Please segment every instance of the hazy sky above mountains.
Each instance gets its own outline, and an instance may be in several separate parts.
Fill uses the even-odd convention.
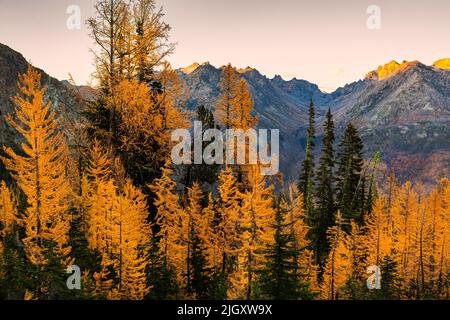
[[[418,60],[428,65],[441,58],[450,57],[450,0],[409,1],[403,0],[317,0],[311,1],[293,0],[159,0],[166,14],[166,20],[172,27],[171,40],[178,43],[175,54],[169,59],[175,68],[188,66],[194,62],[208,61],[217,67],[229,62],[241,69],[250,65],[269,77],[279,74],[286,79],[297,77],[316,83],[325,91],[331,91],[337,87],[361,78],[369,71],[392,60]],[[93,45],[83,22],[81,30],[70,30],[65,26],[68,15],[65,11],[69,5],[80,5],[81,17],[84,21],[93,14],[94,0],[0,0],[0,42],[20,52],[36,66],[41,68],[59,79],[66,79],[70,72],[78,84],[86,83],[93,70],[92,59],[89,49]],[[369,14],[365,11],[371,3],[381,8],[381,30],[369,30],[366,25]]]

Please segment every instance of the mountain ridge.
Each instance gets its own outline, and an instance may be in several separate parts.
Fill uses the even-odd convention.
[[[22,54],[5,45],[0,43],[0,140],[0,145],[12,145],[18,142],[17,136],[7,123],[5,115],[13,113],[14,107],[12,99],[18,92],[17,84],[18,82],[18,75],[26,72],[30,63],[24,58]],[[82,99],[69,87],[63,82],[56,79],[50,76],[41,69],[34,66],[32,67],[41,74],[41,84],[47,87],[45,98],[52,101],[51,108],[63,116],[63,120],[70,120],[77,116],[83,105]]]
[[[330,93],[322,92],[317,85],[304,80],[295,79],[285,80],[279,75],[269,78],[250,67],[244,72],[236,73],[247,81],[255,101],[255,111],[261,115],[260,127],[271,127],[280,128],[282,170],[289,179],[295,179],[304,153],[306,141],[305,137],[308,115],[308,105],[311,97],[315,103],[317,111],[318,140],[316,149],[320,149],[321,129],[324,112],[330,108],[333,112],[336,124],[336,133],[338,138],[350,120],[356,123],[365,141],[367,158],[379,150],[384,158],[386,170],[391,168],[398,172],[401,179],[415,179],[414,173],[419,169],[426,160],[432,158],[436,168],[443,168],[439,174],[430,169],[431,174],[423,174],[424,180],[434,182],[439,175],[450,175],[450,171],[442,164],[450,161],[450,143],[450,131],[446,128],[450,126],[450,71],[444,68],[426,65],[416,61],[398,63],[394,61],[368,73],[366,77],[341,87]],[[191,96],[187,106],[192,109],[202,104],[212,109],[219,95],[220,69],[208,64],[201,65],[191,74],[180,74],[190,90]],[[413,163],[406,166],[401,163]]]
[[[316,107],[318,135],[316,141],[316,153],[319,153],[321,146],[321,128],[325,112],[330,108],[333,113],[336,125],[337,141],[345,127],[351,121],[357,125],[366,147],[365,152],[366,159],[379,150],[382,154],[385,173],[392,168],[397,172],[401,180],[423,180],[427,183],[433,183],[441,176],[450,176],[450,91],[450,71],[447,67],[448,59],[441,59],[429,66],[416,61],[400,63],[393,61],[368,73],[366,77],[341,87],[330,93],[323,92],[316,84],[300,79],[285,80],[279,75],[269,78],[250,66],[236,71],[237,75],[247,81],[255,103],[254,111],[260,115],[260,128],[280,129],[280,154],[281,169],[287,181],[297,179],[300,163],[304,156],[306,141],[306,127],[308,123],[308,106],[312,97]],[[213,109],[220,94],[219,83],[223,67],[215,67],[206,61],[176,70],[191,94],[187,102],[187,108],[193,110],[201,105]],[[11,99],[17,92],[17,75],[26,71],[28,63],[21,54],[0,43],[0,113],[2,117],[0,121],[0,143],[9,144],[14,138],[4,120],[4,115],[11,113],[14,108]],[[61,112],[65,105],[69,117],[74,116],[81,104],[70,83],[66,81],[59,81],[38,69],[43,76],[42,83],[48,86],[47,96],[53,100],[53,108]],[[95,90],[82,85],[77,91],[91,101]]]

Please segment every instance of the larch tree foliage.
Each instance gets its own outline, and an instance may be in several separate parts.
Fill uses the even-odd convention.
[[[366,263],[370,265],[378,265],[382,271],[382,287],[380,292],[371,296],[378,299],[392,299],[403,298],[416,299],[441,298],[445,296],[448,285],[445,281],[448,267],[442,267],[448,264],[449,259],[446,253],[446,239],[448,239],[448,181],[443,180],[438,184],[437,188],[426,195],[421,186],[413,187],[409,181],[402,186],[391,186],[388,198],[380,197],[376,200],[373,211],[366,218],[364,243],[366,248]]]
[[[316,263],[322,266],[328,253],[327,231],[333,224],[335,220],[335,214],[334,183],[334,177],[333,173],[334,167],[334,150],[333,146],[335,138],[334,131],[334,123],[330,108],[326,115],[326,119],[324,125],[323,148],[317,173],[317,187],[316,191],[317,197],[317,206],[316,213],[313,218],[312,225],[309,236],[313,243],[316,259]]]
[[[215,214],[213,228],[215,236],[212,240],[210,250],[213,254],[214,270],[217,280],[223,284],[222,296],[233,297],[237,297],[240,292],[238,288],[242,288],[241,284],[243,280],[242,270],[238,269],[240,259],[239,254],[242,247],[242,232],[241,228],[242,212],[242,197],[238,189],[239,184],[234,172],[230,166],[226,166],[220,173],[218,177],[218,185],[217,189],[218,193],[214,208]]]
[[[404,287],[407,292],[411,292],[410,288],[406,287],[410,285],[409,280],[414,279],[416,275],[415,270],[415,252],[413,243],[414,239],[415,223],[416,222],[415,216],[419,209],[419,195],[414,189],[411,183],[408,182],[400,188],[398,188],[393,200],[391,211],[395,222],[396,236],[396,243],[398,248],[397,255],[393,258],[399,263],[399,267],[401,271],[400,276],[405,280]]]
[[[127,28],[129,21],[129,9],[127,3],[123,0],[98,0],[95,5],[95,15],[87,20],[87,25],[91,32],[91,36],[98,50],[92,50],[94,57],[94,61],[96,68],[95,77],[101,90],[96,99],[92,104],[87,114],[90,123],[89,134],[101,140],[107,147],[111,149],[111,161],[116,153],[116,148],[113,147],[116,141],[120,141],[117,135],[118,117],[115,107],[108,104],[107,99],[112,93],[114,88],[123,78],[123,64],[124,50],[123,45],[125,44],[124,37],[127,32]]]
[[[218,190],[218,199],[216,205],[217,214],[216,221],[216,226],[218,241],[222,247],[221,252],[220,267],[222,274],[228,275],[233,262],[233,258],[239,249],[239,222],[241,218],[241,208],[240,204],[241,200],[237,185],[237,180],[233,173],[231,167],[227,166],[219,175]]]
[[[112,199],[115,189],[112,177],[111,166],[109,156],[102,148],[98,140],[94,140],[92,146],[90,153],[89,162],[86,168],[82,186],[83,192],[83,204],[85,214],[84,221],[89,247],[102,253],[106,253],[108,249],[108,238],[110,233],[108,219],[109,214],[112,210]]]
[[[259,119],[259,115],[253,115],[254,102],[246,80],[242,78],[238,80],[233,103],[231,124],[234,129],[245,130],[254,129],[258,125]],[[236,169],[238,181],[240,185],[239,187],[241,191],[247,188],[247,176],[250,169],[247,164],[250,163],[251,142],[245,137],[245,133],[239,130],[240,134],[244,134],[245,142],[241,145],[237,145],[235,149],[235,157],[239,152],[243,152],[245,159],[245,164],[240,164]]]
[[[438,220],[441,227],[449,224],[439,218],[438,211],[438,195],[435,191],[428,195],[425,194],[423,185],[416,185],[415,188],[417,196],[417,200],[409,217],[408,225],[407,238],[404,255],[405,259],[406,269],[404,275],[409,277],[407,291],[408,289],[408,297],[418,299],[425,299],[435,297],[434,287],[434,279],[436,279],[436,275],[434,271],[434,267],[430,267],[436,258],[432,253],[436,254],[433,247],[436,230],[432,230],[436,227],[435,222]]]
[[[287,205],[288,203],[289,211],[287,217],[288,227],[292,236],[293,245],[298,254],[295,257],[300,273],[302,274],[303,282],[308,283],[310,290],[314,293],[318,292],[318,266],[315,262],[315,254],[313,249],[311,246],[311,240],[307,239],[310,232],[310,227],[305,222],[305,212],[303,204],[303,198],[302,194],[298,192],[298,187],[294,184],[290,184],[288,190]]]
[[[315,136],[316,132],[315,125],[315,110],[313,101],[311,99],[309,107],[309,126],[307,130],[307,137],[306,144],[305,157],[302,163],[300,177],[298,186],[299,190],[303,196],[303,201],[305,208],[306,215],[305,217],[308,225],[312,225],[312,221],[314,217],[314,158]]]
[[[225,256],[222,241],[224,234],[222,231],[225,225],[221,218],[217,208],[220,200],[213,197],[212,193],[209,193],[207,200],[207,204],[203,207],[201,219],[199,223],[198,239],[202,249],[202,254],[206,259],[206,264],[201,263],[203,267],[198,270],[204,270],[203,275],[208,275],[208,286],[202,290],[202,295],[209,299],[217,299],[221,300],[226,298],[228,284],[227,281],[229,269],[223,270],[226,263],[234,257],[230,255]],[[201,278],[205,280],[206,276]]]
[[[6,156],[1,159],[16,181],[18,186],[26,197],[27,207],[23,215],[22,222],[25,229],[25,236],[22,240],[28,258],[35,266],[38,274],[48,265],[49,260],[58,261],[64,267],[70,264],[68,240],[69,223],[70,219],[68,211],[70,204],[68,200],[72,192],[67,178],[64,158],[67,151],[67,147],[64,135],[58,130],[58,116],[51,108],[51,102],[44,99],[46,88],[41,86],[41,75],[29,66],[26,74],[19,76],[19,92],[13,99],[16,107],[14,116],[8,116],[8,122],[23,138],[20,154],[9,147],[4,148]],[[35,297],[45,293],[52,295],[50,274],[42,272],[44,279],[39,279],[36,285]]]
[[[394,256],[396,252],[396,232],[394,221],[388,206],[387,200],[383,197],[379,197],[375,202],[373,211],[366,218],[364,229],[366,234],[366,242],[367,258],[366,260],[369,265],[375,265],[379,266],[385,256]]]
[[[329,228],[328,232],[330,247],[328,258],[324,268],[323,279],[321,285],[321,298],[327,300],[337,300],[342,298],[343,294],[342,290],[346,283],[350,275],[350,254],[345,242],[345,237],[346,235],[343,229],[344,221],[342,215],[338,210],[334,227]]]
[[[186,273],[186,259],[187,245],[184,232],[186,220],[186,214],[181,206],[179,197],[175,192],[176,183],[171,178],[173,171],[169,162],[167,162],[165,167],[162,169],[163,173],[161,177],[155,180],[149,187],[155,195],[155,205],[157,212],[156,219],[157,231],[155,235],[158,242],[159,253],[162,257],[162,263],[163,271],[166,272],[173,270],[179,283],[185,283],[184,276]]]
[[[103,151],[98,141],[94,140],[91,152],[90,162],[87,168],[87,173],[83,185],[83,201],[86,214],[86,230],[89,247],[101,256],[100,270],[93,275],[96,282],[96,293],[100,296],[116,299],[143,299],[149,291],[146,272],[148,261],[147,253],[151,235],[150,226],[147,221],[148,211],[146,198],[140,190],[133,186],[129,178],[119,184],[112,176],[108,154]]]
[[[100,50],[94,51],[96,68],[96,76],[99,81],[102,88],[107,91],[110,91],[120,78],[119,61],[123,53],[119,46],[122,42],[125,26],[129,17],[127,3],[123,0],[98,0],[95,5],[95,16],[87,20],[87,24],[91,31],[91,36]]]
[[[180,110],[183,90],[176,74],[165,60],[175,47],[168,41],[170,26],[163,22],[164,15],[161,9],[157,8],[154,0],[137,0],[129,2],[122,0],[99,0],[96,5],[96,16],[88,20],[92,37],[99,48],[96,57],[97,72],[96,76],[102,90],[88,114],[91,126],[90,131],[92,136],[97,137],[111,149],[111,157],[119,156],[129,177],[148,194],[146,187],[152,180],[160,175],[160,169],[164,164],[169,152],[169,135],[171,130],[188,126],[184,114]],[[151,198],[148,205],[152,205]]]
[[[4,181],[1,181],[0,186],[0,283],[1,283],[0,287],[4,288],[3,281],[6,273],[12,273],[8,269],[8,259],[4,255],[5,247],[10,239],[15,236],[15,231],[17,224],[19,221],[18,212],[16,206],[16,201],[12,191],[6,184]],[[4,289],[3,288],[0,292],[0,296],[1,294]]]
[[[355,221],[351,221],[350,226],[351,232],[347,234],[344,234],[344,245],[346,249],[347,259],[348,265],[347,269],[348,275],[347,281],[342,289],[342,298],[351,299],[361,299],[365,297],[366,289],[366,285],[365,281],[367,277],[366,273],[365,264],[367,248],[366,248],[364,240],[364,231]]]
[[[136,0],[133,6],[132,11],[135,44],[134,53],[135,63],[137,78],[140,82],[147,83],[153,90],[157,90],[160,85],[156,76],[155,72],[164,62],[167,56],[173,52],[175,45],[168,42],[169,38],[170,26],[163,21],[164,15],[162,8],[156,8],[156,0]]]
[[[0,299],[12,299],[17,300],[23,298],[24,289],[24,284],[29,282],[29,273],[28,271],[29,263],[27,263],[22,243],[19,241],[22,229],[18,208],[18,203],[15,190],[10,187],[3,181],[0,184]],[[34,273],[34,266],[32,271]]]
[[[19,300],[23,298],[26,285],[30,284],[30,272],[35,272],[34,265],[30,271],[30,265],[27,261],[26,255],[23,251],[23,244],[19,241],[22,232],[21,223],[17,207],[18,203],[15,196],[15,192],[7,186],[5,182],[0,183],[0,299],[15,300]]]
[[[235,94],[234,99],[233,106],[232,110],[234,110],[235,114],[231,121],[232,127],[245,130],[253,128],[257,125],[259,120],[257,116],[252,115],[253,108],[254,106],[254,102],[246,80],[241,78],[238,83]]]
[[[114,208],[114,201],[117,190],[117,188],[112,177],[112,167],[108,153],[103,150],[98,140],[94,140],[90,152],[89,163],[87,164],[82,184],[83,221],[88,247],[99,255],[101,259],[98,271],[94,273],[95,285],[95,293],[100,296],[107,297],[113,286],[112,276],[110,272],[113,264],[112,255],[112,215]]]
[[[216,105],[215,112],[215,117],[220,124],[226,129],[232,128],[234,123],[239,119],[239,114],[237,109],[236,111],[236,99],[239,89],[239,78],[237,74],[236,69],[230,64],[229,64],[223,68],[220,81],[220,91],[221,93]],[[243,97],[242,101],[248,103]]]
[[[133,186],[131,181],[127,180],[121,191],[116,195],[113,208],[112,231],[112,241],[114,261],[114,265],[117,275],[117,288],[111,292],[112,297],[127,300],[142,300],[148,293],[149,289],[147,285],[146,270],[148,263],[147,251],[151,233],[150,226],[146,220],[148,212],[146,200],[144,195],[140,190]]]
[[[431,230],[430,231],[432,240],[429,242],[432,248],[429,257],[429,265],[431,275],[429,291],[430,290],[436,299],[449,298],[450,294],[449,268],[450,260],[449,240],[450,234],[450,184],[448,179],[442,179],[437,186],[436,201],[433,205],[429,222],[431,226]]]
[[[208,257],[210,245],[209,240],[211,229],[212,218],[209,209],[204,210],[202,206],[202,201],[203,195],[199,184],[195,181],[192,186],[188,189],[187,199],[188,203],[185,209],[188,218],[187,223],[187,241],[188,245],[187,264],[187,287],[188,294],[192,295],[198,299],[205,299],[210,296],[212,287],[212,269],[209,264],[210,258]]]
[[[380,268],[382,280],[381,283],[381,289],[374,293],[370,293],[370,297],[382,299],[397,299],[401,298],[401,290],[403,281],[400,278],[398,267],[398,231],[389,203],[389,197],[378,197],[374,204],[373,210],[366,217],[364,229],[365,231],[365,237],[364,241],[366,250],[366,266],[374,265]]]
[[[310,285],[306,280],[308,275],[304,274],[298,262],[298,257],[306,248],[297,249],[297,242],[291,228],[294,223],[289,217],[290,209],[288,203],[281,196],[275,205],[274,216],[271,226],[274,231],[274,241],[264,249],[264,264],[257,269],[258,279],[257,283],[261,295],[265,298],[280,300],[285,299],[311,299],[313,296],[310,290]]]
[[[266,245],[272,244],[274,240],[273,231],[270,226],[274,216],[273,210],[273,186],[268,186],[266,179],[261,173],[259,165],[251,165],[248,174],[249,189],[242,194],[242,203],[240,225],[242,231],[241,238],[242,244],[239,249],[237,263],[235,267],[234,273],[231,277],[231,288],[230,292],[234,298],[244,298],[248,300],[253,297],[255,284],[257,280],[256,272],[257,266],[264,262],[264,256],[263,252]]]
[[[4,181],[1,181],[0,186],[0,232],[1,240],[3,240],[9,235],[13,233],[15,225],[17,225],[19,218],[18,216],[17,205],[13,191],[8,187]]]
[[[143,187],[158,175],[159,168],[168,157],[170,149],[170,132],[174,129],[187,127],[187,122],[184,113],[177,108],[176,101],[177,94],[172,91],[173,85],[168,85],[166,93],[155,97],[148,85],[134,80],[123,80],[115,86],[112,93],[107,99],[108,105],[114,108],[119,120],[116,127],[118,135],[115,144],[126,171],[136,184]]]

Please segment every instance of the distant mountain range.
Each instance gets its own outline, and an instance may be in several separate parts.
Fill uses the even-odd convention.
[[[331,93],[322,92],[317,85],[304,80],[296,79],[285,81],[279,75],[271,79],[263,75],[255,69],[249,67],[237,70],[238,75],[247,81],[255,102],[255,110],[260,116],[260,128],[280,128],[280,150],[281,167],[287,181],[297,179],[300,162],[304,156],[305,140],[309,101],[311,97],[316,105],[318,134],[317,152],[320,151],[321,128],[324,114],[330,108],[334,114],[338,139],[349,120],[357,125],[366,147],[365,154],[368,159],[377,151],[381,152],[384,173],[389,168],[393,168],[401,180],[423,181],[427,184],[432,183],[442,176],[450,177],[450,59],[440,59],[430,67],[417,61],[397,63],[393,61],[368,73],[364,79],[349,84]],[[17,75],[26,71],[27,62],[21,54],[0,43],[0,144],[9,144],[14,139],[14,135],[4,123],[4,115],[10,113],[14,108],[10,99],[17,91]],[[196,64],[177,70],[190,92],[187,108],[194,110],[201,105],[213,109],[219,96],[219,85],[222,68],[215,67],[208,63]],[[41,71],[43,75],[43,84],[48,85],[48,95],[54,100],[54,106],[57,110],[64,109],[69,117],[75,116],[82,104],[67,81],[60,82]],[[90,87],[80,87],[79,92],[91,100],[95,93]]]
[[[364,79],[349,84],[331,93],[322,92],[317,85],[304,80],[294,79],[286,81],[279,76],[270,79],[252,68],[238,69],[237,73],[248,82],[255,102],[255,110],[261,117],[260,128],[279,128],[281,133],[281,165],[287,179],[297,179],[299,165],[304,156],[306,128],[308,116],[308,107],[311,97],[316,105],[319,134],[316,151],[320,151],[320,133],[324,114],[330,108],[334,114],[338,138],[349,121],[353,121],[359,129],[366,147],[366,157],[370,158],[375,152],[380,151],[383,163],[382,169],[393,168],[401,180],[410,179],[414,181],[420,179],[427,183],[432,183],[441,176],[450,176],[450,59],[441,59],[431,66],[427,66],[417,61],[397,63],[393,61],[368,73]],[[201,104],[213,109],[218,97],[221,68],[217,68],[208,63],[196,64],[178,70],[190,91],[189,108],[194,109]]]

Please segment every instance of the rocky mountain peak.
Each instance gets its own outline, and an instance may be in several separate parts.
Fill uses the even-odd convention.
[[[422,64],[418,61],[404,61],[400,64],[396,61],[394,60],[382,66],[380,66],[375,70],[370,72],[366,75],[365,79],[372,80],[382,80],[387,78],[393,75],[410,68]]]
[[[237,69],[237,72],[242,74],[245,73],[255,70],[249,66],[245,67],[247,68],[241,68]]]
[[[200,67],[200,64],[196,62],[195,62],[189,66],[184,68],[180,68],[181,71],[186,74],[190,74],[194,71],[199,67]]]

